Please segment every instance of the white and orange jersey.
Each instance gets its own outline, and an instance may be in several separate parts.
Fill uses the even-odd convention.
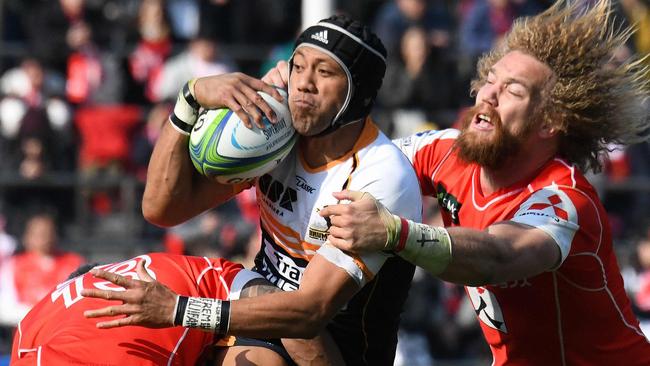
[[[131,326],[109,329],[99,329],[95,326],[98,320],[84,318],[84,311],[117,304],[121,302],[82,297],[80,293],[83,288],[91,288],[120,291],[120,287],[87,273],[61,283],[35,306],[18,325],[14,339],[11,360],[11,365],[68,365],[73,364],[116,365],[192,365],[196,363],[205,347],[213,343],[213,333],[181,327],[154,329],[136,326]],[[236,299],[244,285],[253,278],[259,278],[259,274],[245,270],[241,265],[218,258],[194,257],[156,253],[150,253],[121,262],[97,267],[110,272],[137,279],[136,264],[143,260],[150,275],[165,284],[179,294],[222,299]]]
[[[317,253],[344,270],[362,287],[371,282],[382,268],[390,273],[373,282],[373,288],[390,290],[395,297],[378,299],[379,290],[372,294],[370,290],[359,292],[342,312],[356,318],[345,322],[345,327],[355,328],[347,331],[348,336],[353,334],[356,340],[342,339],[333,331],[340,348],[354,344],[355,349],[350,349],[350,354],[355,354],[354,359],[346,358],[347,363],[356,364],[356,357],[360,357],[371,349],[376,349],[380,358],[393,350],[399,316],[412,277],[413,267],[390,253],[374,253],[355,257],[325,243],[330,225],[327,220],[319,215],[319,211],[326,206],[338,203],[331,193],[346,189],[369,192],[393,212],[420,222],[422,209],[421,194],[416,177],[407,159],[378,129],[368,118],[359,139],[351,151],[339,159],[319,167],[309,167],[304,160],[298,145],[280,165],[269,173],[259,178],[256,187],[261,216],[262,238],[261,249],[256,259],[256,270],[281,289],[292,290],[298,288],[305,268],[312,257]],[[368,309],[372,309],[382,301],[385,312],[380,319],[369,315]],[[369,329],[377,332],[366,338]],[[334,325],[342,315],[334,319]],[[386,338],[376,341],[382,335]],[[363,345],[368,341],[370,346]]]
[[[534,177],[488,195],[482,194],[479,182],[480,166],[461,161],[454,151],[453,144],[459,132],[455,130],[425,132],[394,141],[412,162],[424,193],[437,198],[446,226],[459,226],[483,229],[499,221],[511,221],[535,227],[552,236],[561,251],[562,261],[556,268],[535,276],[505,283],[466,288],[494,358],[494,365],[650,365],[650,345],[640,330],[623,287],[623,282],[612,247],[612,241],[606,214],[593,188],[576,168],[559,159],[548,161]]]

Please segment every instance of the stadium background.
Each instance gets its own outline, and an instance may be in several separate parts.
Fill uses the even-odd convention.
[[[29,306],[25,288],[50,287],[62,280],[53,274],[65,252],[76,253],[89,262],[108,262],[148,251],[161,251],[227,257],[250,264],[258,245],[257,216],[253,192],[245,192],[229,203],[168,231],[145,223],[139,210],[148,159],[159,130],[182,83],[193,77],[236,70],[260,77],[276,60],[288,58],[294,37],[303,27],[336,12],[344,12],[373,26],[389,50],[389,68],[372,117],[390,137],[399,137],[422,129],[451,127],[472,101],[467,92],[477,57],[497,42],[518,16],[534,14],[550,6],[551,0],[401,0],[315,1],[283,0],[0,0],[0,356],[0,365],[6,364],[18,311]],[[650,146],[642,144],[622,150],[613,145],[602,174],[590,176],[608,210],[626,286],[642,322],[650,321]],[[460,365],[489,364],[488,352],[462,288],[440,282],[421,272],[417,272],[403,322],[396,365]],[[619,0],[615,10],[619,23],[639,25],[639,33],[611,59],[614,64],[635,53],[646,56],[650,51],[650,2],[646,0]],[[44,212],[51,217],[57,231],[41,230],[26,236],[29,219]],[[426,219],[436,221],[436,205],[428,201]],[[36,248],[31,243],[35,234],[48,246]]]

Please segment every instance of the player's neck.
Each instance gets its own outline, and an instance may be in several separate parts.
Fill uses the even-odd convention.
[[[540,153],[527,154],[519,153],[505,161],[499,169],[492,169],[481,167],[480,178],[480,184],[483,195],[487,196],[499,190],[507,188],[526,181],[532,180],[539,171],[549,160],[553,158],[554,154],[546,152],[538,152]]]
[[[485,197],[495,192],[512,186],[526,183],[534,178],[541,168],[551,159],[556,156],[558,147],[558,139],[555,137],[542,137],[541,134],[533,132],[521,144],[518,151],[512,154],[496,169],[481,167],[480,180],[481,192]]]
[[[301,137],[300,146],[304,159],[309,166],[315,168],[336,160],[343,156],[353,148],[359,137],[364,127],[364,122],[357,122],[342,127],[333,132],[323,136],[311,137]]]

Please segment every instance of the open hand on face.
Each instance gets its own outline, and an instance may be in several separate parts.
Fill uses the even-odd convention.
[[[260,80],[239,72],[232,73],[210,76],[197,79],[194,85],[194,91],[197,102],[204,108],[227,108],[233,111],[244,123],[250,129],[254,123],[259,128],[264,128],[263,119],[263,114],[273,123],[277,122],[277,117],[266,101],[256,92],[261,91],[266,93],[282,103],[283,98],[275,87]]]
[[[374,198],[369,192],[345,191],[332,193],[339,200],[349,200],[349,203],[330,205],[320,211],[321,217],[329,217],[331,224],[329,231],[328,242],[342,250],[357,253],[377,251],[386,249],[388,229],[393,223],[393,218],[389,211]]]
[[[141,280],[132,279],[95,268],[91,272],[95,277],[104,279],[124,288],[124,291],[117,291],[93,289],[82,289],[82,296],[98,298],[109,300],[118,300],[124,303],[120,305],[112,305],[100,309],[84,311],[84,316],[88,318],[109,317],[124,315],[126,316],[96,323],[98,328],[111,328],[132,325],[138,325],[153,328],[173,327],[174,313],[177,295],[167,287],[150,276],[144,266],[144,260],[137,263],[136,272]]]

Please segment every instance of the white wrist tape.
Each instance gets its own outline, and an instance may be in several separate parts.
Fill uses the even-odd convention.
[[[394,249],[403,258],[435,275],[441,273],[451,261],[452,257],[452,251],[451,238],[447,230],[442,227],[435,227],[400,218],[400,233],[398,242]]]
[[[187,135],[191,132],[193,126],[197,120],[200,107],[194,95],[194,85],[197,79],[193,79],[188,81],[179,92],[173,111],[169,119],[176,130],[181,133]]]

